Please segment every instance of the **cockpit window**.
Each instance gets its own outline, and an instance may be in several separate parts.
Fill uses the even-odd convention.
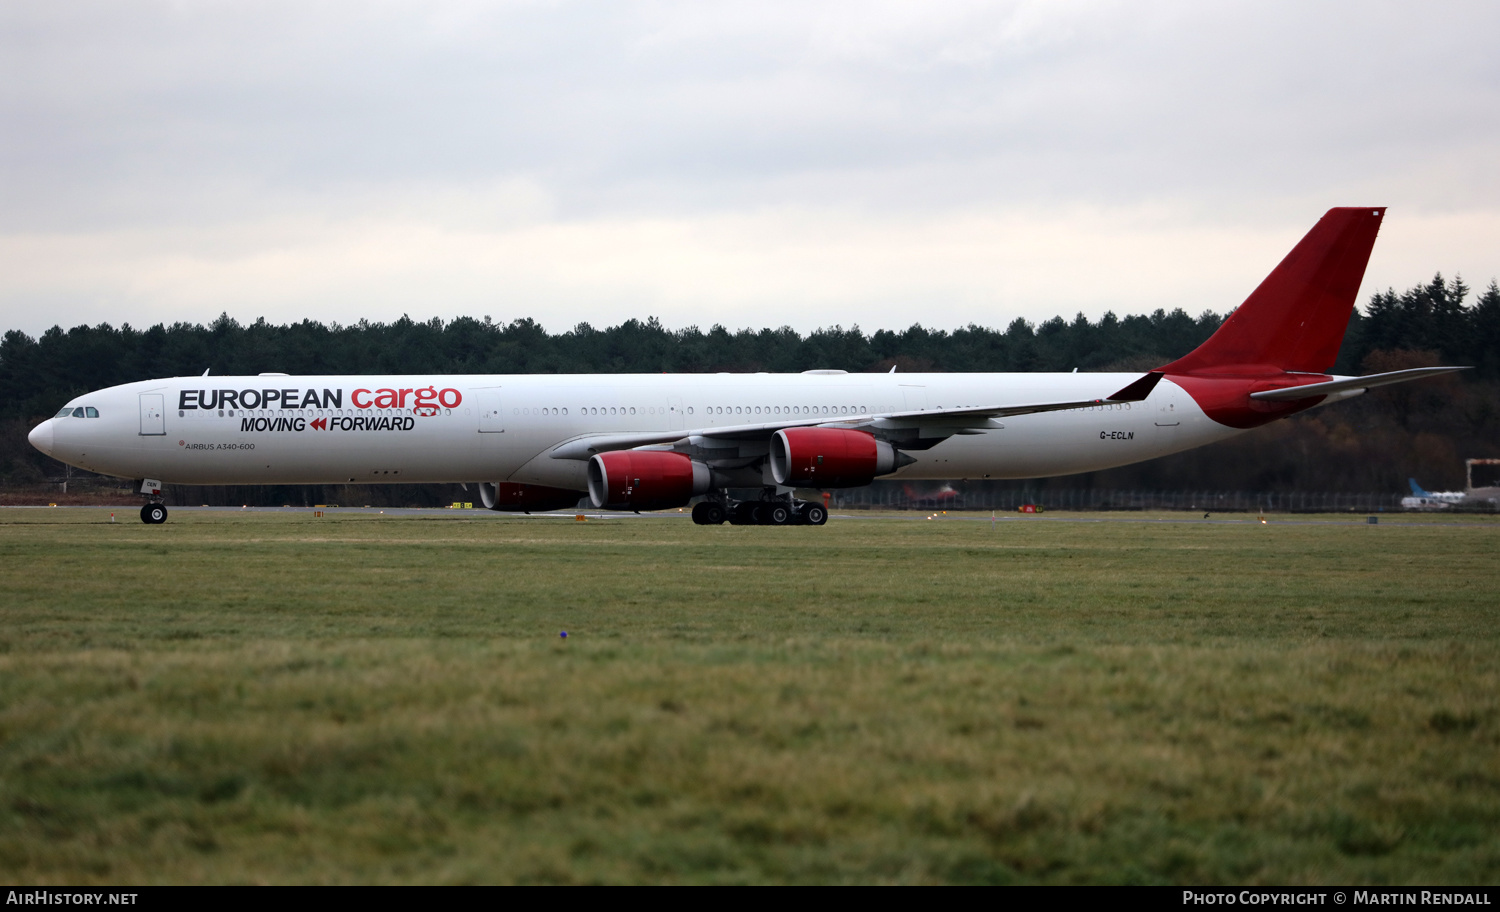
[[[85,407],[85,416],[89,418],[96,418],[100,416],[96,408],[92,407]]]
[[[73,411],[71,407],[67,408],[64,408],[53,417],[58,418],[70,417]]]
[[[78,417],[80,418],[85,417],[85,413],[84,408],[78,407],[73,409],[72,414],[73,417]]]

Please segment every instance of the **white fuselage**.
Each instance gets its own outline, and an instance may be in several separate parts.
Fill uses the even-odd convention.
[[[810,374],[283,376],[173,378],[127,384],[80,396],[68,405],[96,409],[98,418],[50,418],[32,438],[60,461],[105,474],[189,484],[280,484],[507,481],[586,490],[586,461],[552,455],[557,446],[586,435],[676,431],[711,435],[713,429],[827,416],[830,423],[857,416],[972,406],[1101,398],[1139,378],[1140,374]],[[910,479],[1014,478],[1062,475],[1123,465],[1211,443],[1242,432],[1211,421],[1180,387],[1164,379],[1144,401],[1007,417],[992,429],[955,436],[909,455],[916,459],[889,476]]]

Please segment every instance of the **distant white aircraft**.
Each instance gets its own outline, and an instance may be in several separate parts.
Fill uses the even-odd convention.
[[[1207,342],[1185,356],[1147,373],[850,374],[837,369],[794,374],[632,375],[291,376],[170,378],[129,383],[78,397],[29,434],[34,447],[66,463],[105,474],[139,479],[148,524],[166,521],[161,484],[298,484],[475,482],[486,508],[528,512],[575,506],[586,495],[596,508],[640,511],[684,506],[700,497],[692,515],[699,523],[822,524],[828,516],[822,502],[795,500],[794,490],[863,486],[878,476],[906,479],[1028,478],[1085,472],[1132,463],[1216,442],[1309,408],[1359,395],[1369,388],[1462,369],[1437,366],[1362,377],[1330,376],[1385,209],[1336,207],[1326,214]]]
[[[1423,489],[1414,478],[1408,478],[1412,495],[1402,498],[1401,507],[1408,510],[1427,511],[1445,510],[1455,505],[1463,504],[1470,499],[1467,492],[1429,492]]]

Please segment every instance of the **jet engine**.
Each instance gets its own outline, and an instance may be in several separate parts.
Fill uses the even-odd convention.
[[[870,483],[874,477],[887,474],[914,460],[867,432],[833,428],[804,427],[779,430],[773,435],[770,445],[770,463],[774,479],[779,485],[825,488],[862,486]]]
[[[538,485],[503,482],[479,482],[480,499],[484,507],[491,510],[510,512],[541,512],[575,507],[580,499],[584,496],[583,492]]]
[[[590,459],[588,466],[589,495],[593,504],[599,508],[639,510],[667,509],[686,505],[693,496],[708,492],[712,475],[708,467],[679,453],[656,450],[622,450],[597,454]]]

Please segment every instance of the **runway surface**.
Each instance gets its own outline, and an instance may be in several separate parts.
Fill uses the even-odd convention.
[[[1002,524],[1046,523],[1190,524],[1194,525],[1279,524],[1346,526],[1351,525],[1374,525],[1500,528],[1500,516],[1477,514],[1448,518],[1421,518],[1432,514],[1362,513],[1343,518],[1329,518],[1327,514],[1266,514],[1263,519],[1259,514],[1241,513],[1202,517],[1185,512],[1180,515],[1125,512],[1025,514],[999,513],[992,515],[974,511],[855,511],[830,514],[830,521],[903,522],[935,521]],[[641,513],[575,510],[525,514],[476,509],[373,507],[236,507],[202,505],[198,506],[169,506],[170,513],[311,513],[317,510],[330,515],[384,515],[394,517],[461,517],[471,519],[520,519],[577,521],[578,515],[590,520],[691,519],[688,510]],[[53,506],[5,506],[1,510],[108,510],[123,514],[118,521],[132,519],[137,507],[125,506],[58,505]]]

